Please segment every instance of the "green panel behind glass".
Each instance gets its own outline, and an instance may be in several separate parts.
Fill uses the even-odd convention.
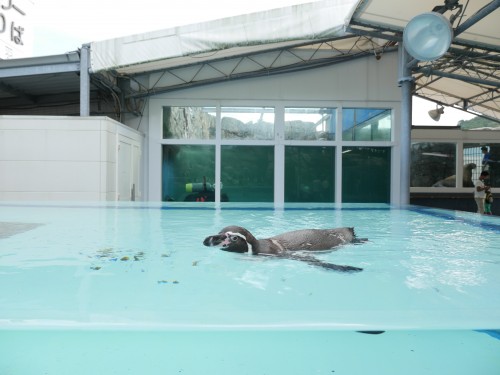
[[[335,194],[335,185],[334,181],[335,171],[335,147],[285,146],[285,202],[334,202]]]
[[[351,203],[390,203],[390,181],[391,159],[391,152],[390,148],[380,147],[343,147],[342,168],[342,202]]]
[[[273,202],[274,198],[274,146],[222,146],[221,151],[221,176],[223,187],[221,192],[226,193],[229,201],[240,202]]]
[[[190,192],[186,191],[186,184],[202,184],[205,176],[208,189],[209,200],[214,198],[213,192],[209,187],[214,183],[215,171],[215,146],[209,145],[163,145],[163,152],[162,175],[162,201],[186,201],[195,200],[199,197],[196,191]]]

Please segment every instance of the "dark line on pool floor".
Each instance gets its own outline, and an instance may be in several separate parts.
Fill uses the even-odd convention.
[[[436,211],[432,208],[420,207],[413,206],[406,209],[409,211],[414,212],[443,219],[449,221],[459,222],[476,227],[484,229],[493,231],[500,232],[500,224],[491,223],[489,222],[472,220],[467,218],[461,217],[457,217],[453,214],[445,211]],[[477,219],[480,220],[481,216],[478,215]],[[461,211],[452,211],[455,212],[463,212]],[[489,216],[484,218],[490,218]],[[468,213],[467,211],[463,213]]]

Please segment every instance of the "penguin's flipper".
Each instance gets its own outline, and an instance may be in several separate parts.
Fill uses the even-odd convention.
[[[279,257],[288,259],[293,260],[297,260],[302,261],[310,265],[317,266],[329,270],[341,272],[358,272],[364,269],[352,266],[344,265],[339,265],[322,261],[312,256],[299,253],[294,253],[284,252],[277,255]]]

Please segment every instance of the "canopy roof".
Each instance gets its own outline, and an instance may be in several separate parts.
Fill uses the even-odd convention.
[[[138,76],[161,70],[168,78],[162,80],[161,86],[154,87],[154,93],[169,91],[224,80],[271,74],[341,62],[371,54],[376,56],[396,50],[406,24],[416,15],[434,10],[448,17],[461,11],[453,25],[456,36],[448,53],[437,61],[417,63],[412,70],[416,85],[414,94],[442,104],[478,113],[500,121],[499,69],[500,35],[500,0],[448,0],[444,1],[428,0],[413,1],[377,0],[323,0],[279,9],[223,19],[205,23],[93,43],[91,47],[92,70],[96,72],[114,70],[118,76]],[[151,95],[151,90],[145,89],[129,95],[134,96]]]
[[[359,35],[365,35],[384,46],[392,44],[383,40],[400,43],[402,32],[407,23],[418,14],[431,11],[439,12],[448,18],[456,14],[456,20],[452,25],[454,29],[454,39],[448,52],[440,59],[430,62],[420,62],[412,68],[412,74],[415,81],[415,95],[443,104],[478,113],[493,119],[500,120],[500,55],[500,0],[452,0],[438,1],[426,0],[412,1],[373,0],[369,1],[361,1],[349,24],[347,31]]]
[[[394,53],[401,42],[405,25],[416,15],[434,10],[448,17],[458,14],[453,24],[455,35],[451,48],[442,58],[432,62],[418,62],[412,66],[412,75],[415,81],[414,94],[442,104],[481,114],[492,119],[500,120],[500,55],[500,0],[432,0],[407,1],[385,0],[321,0],[304,4],[147,33],[91,43],[91,90],[107,89],[130,98],[142,97],[164,92],[229,80],[281,73],[339,63],[370,55],[376,58],[386,53]],[[32,93],[29,79],[40,73],[33,66],[46,60],[21,59],[8,62],[0,61],[0,98],[16,97],[20,100],[36,101],[41,92]],[[117,83],[119,78],[143,82],[140,78],[156,74],[162,78],[152,87],[141,85],[121,93]],[[16,75],[9,75],[13,65],[26,64],[31,70],[22,76],[24,80],[16,80]],[[77,74],[70,73],[65,76],[79,83]],[[54,73],[50,68],[44,68],[43,74]],[[60,94],[65,87],[60,83]]]

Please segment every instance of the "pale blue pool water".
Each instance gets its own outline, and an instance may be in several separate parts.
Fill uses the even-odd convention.
[[[0,229],[0,298],[0,374],[235,374],[500,374],[500,312],[500,219],[475,214],[414,207],[395,209],[385,205],[345,205],[337,208],[277,210],[226,205],[221,211],[208,205],[160,205],[139,203],[126,205],[0,204]],[[338,251],[318,254],[322,260],[365,268],[361,273],[347,274],[328,271],[296,261],[228,253],[201,245],[204,238],[231,224],[244,226],[260,239],[294,229],[354,226],[358,235],[370,239],[366,244],[345,246]],[[368,335],[356,331],[384,330],[384,334]]]

